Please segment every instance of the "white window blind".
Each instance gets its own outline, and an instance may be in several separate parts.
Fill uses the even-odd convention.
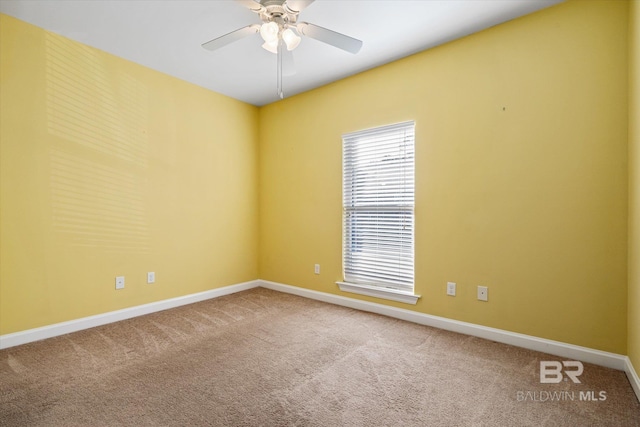
[[[415,154],[414,149],[415,123],[411,121],[343,135],[343,260],[344,278],[346,282],[413,292],[414,284],[414,174]]]

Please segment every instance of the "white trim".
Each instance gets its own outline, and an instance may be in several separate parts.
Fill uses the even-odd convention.
[[[44,339],[66,334],[139,316],[169,309],[226,295],[254,288],[260,285],[259,281],[255,280],[242,283],[160,301],[114,311],[50,325],[0,336],[0,349],[3,349]]]
[[[626,371],[626,356],[594,349],[489,327],[474,324],[389,306],[306,289],[263,280],[259,280],[260,286],[274,290],[347,307],[379,314],[428,326],[460,333],[550,354],[573,360],[577,360],[619,370]]]
[[[336,282],[338,285],[341,291],[359,294],[379,298],[415,305],[420,297],[420,295],[416,295],[412,293],[386,288],[365,285],[352,283],[340,282]]]
[[[635,370],[632,364],[630,359],[626,356],[626,362],[625,371],[638,400],[640,402],[640,378],[638,374]]]
[[[621,355],[526,335],[417,312],[385,305],[263,280],[255,280],[211,290],[83,318],[0,336],[0,349],[7,348],[90,328],[222,296],[254,288],[258,286],[321,301],[364,311],[372,312],[428,326],[434,327],[559,356],[625,371],[638,398],[640,401],[640,379],[629,358]]]

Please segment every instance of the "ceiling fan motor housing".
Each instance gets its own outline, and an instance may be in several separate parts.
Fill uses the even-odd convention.
[[[299,12],[293,10],[288,7],[285,0],[263,0],[261,3],[262,7],[259,13],[261,20],[266,23],[270,22],[274,22],[283,27],[289,24],[296,24]]]

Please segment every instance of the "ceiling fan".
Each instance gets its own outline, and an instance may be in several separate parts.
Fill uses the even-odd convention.
[[[264,41],[263,48],[277,55],[277,89],[279,97],[283,99],[282,74],[293,74],[293,61],[292,52],[301,42],[301,36],[309,37],[354,54],[358,53],[364,42],[348,36],[307,22],[299,22],[298,17],[300,12],[314,2],[314,0],[234,0],[257,14],[263,24],[254,24],[246,26],[202,44],[203,48],[213,51],[248,36],[259,33]]]

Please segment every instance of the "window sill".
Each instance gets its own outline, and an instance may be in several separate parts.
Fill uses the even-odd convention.
[[[341,291],[385,299],[415,305],[421,296],[412,293],[366,285],[342,282],[336,282],[338,285]]]

